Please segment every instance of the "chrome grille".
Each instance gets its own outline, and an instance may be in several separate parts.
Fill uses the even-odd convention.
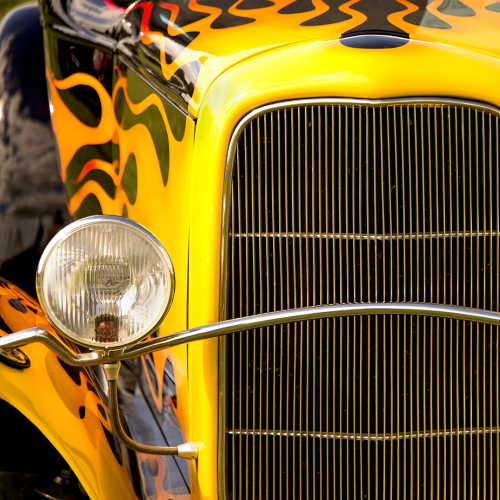
[[[399,301],[431,302],[498,311],[500,214],[499,207],[499,119],[496,112],[470,104],[431,101],[406,103],[332,102],[291,105],[260,112],[242,128],[231,165],[231,197],[227,209],[225,317],[233,318],[277,310],[331,303]],[[499,498],[498,393],[498,329],[450,320],[387,316],[312,321],[242,333],[228,338],[225,347],[225,490],[228,498],[367,498],[434,497]]]

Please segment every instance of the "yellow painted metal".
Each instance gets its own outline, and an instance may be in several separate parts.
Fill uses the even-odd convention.
[[[199,116],[203,100],[210,86],[217,77],[243,60],[286,45],[304,43],[324,37],[339,38],[342,34],[354,29],[364,30],[363,25],[367,20],[373,22],[374,17],[380,20],[386,16],[384,28],[393,26],[394,32],[405,33],[413,39],[466,47],[470,50],[500,55],[500,38],[498,34],[500,23],[500,13],[487,9],[497,0],[463,0],[463,4],[470,10],[470,15],[462,16],[442,13],[444,0],[435,0],[424,6],[419,2],[404,0],[390,2],[391,6],[372,5],[354,0],[348,0],[333,6],[321,0],[313,0],[307,11],[283,14],[279,12],[291,4],[290,0],[278,0],[256,8],[241,7],[242,1],[235,1],[228,9],[228,13],[243,21],[240,25],[222,29],[218,20],[222,10],[218,8],[203,6],[193,2],[188,5],[195,12],[204,12],[203,17],[183,26],[176,22],[180,7],[166,2],[160,4],[166,17],[171,13],[170,22],[166,31],[171,38],[197,31],[197,36],[193,38],[184,49],[176,54],[171,62],[167,62],[171,48],[168,38],[158,31],[157,25],[152,28],[148,26],[150,11],[146,11],[141,26],[141,42],[146,45],[156,44],[159,49],[159,62],[164,78],[169,81],[178,69],[195,62],[200,64],[200,70],[189,108],[193,116]],[[411,14],[419,11],[423,15],[431,15],[435,21],[423,26],[411,23]],[[317,21],[324,14],[331,14],[342,21]]]
[[[221,275],[221,221],[226,156],[232,132],[238,122],[248,111],[269,103],[297,98],[322,97],[382,98],[420,96],[445,96],[488,102],[500,107],[500,60],[481,53],[469,51],[459,47],[415,41],[394,49],[372,50],[347,48],[337,40],[324,40],[281,48],[247,60],[230,69],[216,80],[207,93],[201,106],[197,127],[192,171],[189,276],[189,326],[193,327],[219,320],[219,295]],[[199,498],[212,499],[217,497],[218,468],[222,463],[217,453],[218,429],[219,362],[217,340],[192,343],[189,347],[190,424],[188,440],[203,442],[205,446],[198,459],[198,484]]]
[[[48,66],[47,77],[52,109],[53,125],[59,148],[62,180],[66,181],[66,171],[76,152],[88,145],[105,143],[111,141],[120,147],[120,160],[110,163],[100,160],[91,160],[83,167],[81,177],[91,170],[99,170],[108,173],[116,187],[115,197],[109,196],[100,184],[92,179],[84,183],[72,197],[69,204],[70,213],[74,213],[88,194],[96,195],[104,214],[121,215],[125,205],[129,217],[150,230],[162,243],[168,251],[174,266],[176,283],[174,299],[170,310],[159,331],[160,336],[184,329],[187,325],[187,288],[188,256],[190,171],[194,137],[194,121],[188,118],[182,140],[176,141],[163,104],[153,90],[142,102],[134,103],[127,94],[128,79],[120,74],[110,96],[102,84],[93,76],[78,72],[63,80],[57,80]],[[167,131],[170,154],[170,165],[167,185],[162,182],[160,163],[150,129],[141,122],[127,129],[117,120],[114,110],[118,89],[122,89],[133,115],[139,115],[150,107],[157,108]],[[188,427],[187,408],[187,346],[180,346],[168,351],[154,353],[154,359],[158,375],[155,388],[150,391],[154,395],[158,394],[154,402],[162,412],[163,375],[166,358],[171,357],[175,375],[178,405],[174,410],[184,430]],[[97,91],[102,108],[102,119],[97,127],[88,126],[72,113],[61,98],[57,90],[70,89],[82,84]],[[127,160],[133,153],[137,166],[137,197],[134,203],[130,202],[124,191],[122,183]]]
[[[140,123],[125,131],[115,119],[113,107],[117,88],[110,97],[91,76],[78,74],[59,81],[48,71],[54,125],[61,156],[62,176],[77,150],[87,144],[119,143],[121,161],[116,165],[97,162],[90,166],[107,172],[117,185],[117,194],[112,200],[97,182],[89,181],[71,199],[71,212],[77,210],[85,195],[92,193],[96,195],[105,213],[121,215],[125,203],[129,216],[149,229],[162,241],[172,258],[176,274],[176,295],[170,312],[160,330],[162,334],[217,321],[219,316],[221,220],[226,156],[231,135],[238,121],[251,109],[273,102],[306,97],[345,97],[374,98],[418,96],[445,96],[485,101],[500,107],[500,60],[483,52],[465,50],[459,43],[447,45],[414,40],[399,48],[378,50],[351,49],[343,46],[336,35],[331,38],[278,47],[265,53],[243,55],[212,81],[206,80],[201,98],[197,126],[188,118],[183,141],[177,141],[169,134],[172,149],[168,183],[163,185],[158,161],[149,129]],[[189,441],[201,441],[204,445],[197,463],[190,464],[193,497],[211,499],[217,498],[219,458],[217,454],[219,405],[219,364],[217,339],[178,347],[169,352],[154,354],[156,369],[162,374],[167,354],[172,358],[177,385],[178,407],[177,414]],[[92,427],[82,422],[80,432],[89,441],[83,448],[67,443],[72,413],[66,407],[65,398],[78,396],[64,396],[70,387],[57,388],[58,365],[43,348],[31,346],[26,352],[41,368],[39,379],[50,388],[38,394],[30,385],[33,371],[19,372],[0,369],[1,396],[21,409],[73,461],[78,461],[85,487],[94,493],[94,498],[114,498],[119,496],[103,490],[119,478],[112,475],[101,484],[99,475],[110,470],[104,462],[98,470],[90,465],[101,464],[100,448],[92,446]],[[101,99],[103,118],[98,128],[87,127],[70,112],[58,96],[56,89],[70,88],[77,85],[87,85],[95,89]],[[136,157],[138,175],[137,201],[132,205],[119,189],[125,161],[132,151]],[[142,104],[160,107],[154,96]],[[54,423],[59,414],[65,415],[59,427]],[[123,78],[117,85],[127,86]]]
[[[53,353],[43,346],[33,344],[22,349],[31,361],[31,367],[25,370],[20,370],[0,363],[0,397],[23,413],[50,441],[61,454],[74,471],[92,500],[103,500],[118,498],[125,500],[137,498],[131,485],[126,468],[126,461],[123,455],[121,466],[114,455],[103,431],[103,427],[111,433],[109,418],[104,418],[97,406],[103,403],[89,387],[90,380],[83,370],[74,370],[75,381],[69,376]],[[36,326],[52,331],[36,302],[16,287],[8,285],[0,287],[0,309],[1,317],[10,329],[15,331]],[[26,313],[12,307],[9,302],[13,299],[28,307]],[[1,432],[9,432],[8,428]]]
[[[152,105],[159,110],[168,134],[171,159],[167,186],[163,183],[157,155],[150,131],[146,125],[139,123],[128,129],[117,122],[113,107],[118,89],[127,90],[127,79],[120,76],[111,97],[97,78],[79,72],[63,80],[57,80],[48,65],[47,73],[54,129],[58,143],[62,179],[66,181],[66,171],[76,152],[86,145],[101,144],[111,141],[120,146],[120,160],[114,163],[91,159],[81,171],[99,170],[108,173],[116,187],[116,194],[112,199],[98,182],[91,180],[83,184],[70,200],[69,209],[74,214],[87,194],[95,194],[105,214],[122,215],[124,204],[130,218],[147,227],[164,245],[172,260],[176,275],[176,290],[171,309],[158,334],[164,335],[187,327],[187,287],[188,255],[190,170],[195,123],[188,118],[182,142],[174,139],[162,102],[153,93],[140,103],[127,102],[133,114],[139,114]],[[80,393],[88,392],[84,382],[80,388],[69,379],[55,357],[42,346],[33,345],[25,350],[34,365],[24,373],[0,365],[0,397],[14,405],[38,427],[59,450],[73,468],[93,499],[135,498],[125,471],[116,473],[114,465],[115,457],[104,454],[104,444],[94,442],[100,425],[92,416],[99,416],[94,402],[93,413],[87,413],[85,419],[78,420],[78,406],[76,416],[62,412],[68,400],[87,401]],[[177,409],[173,408],[183,429],[188,427],[187,347],[180,346],[170,350],[156,353],[153,357],[158,376],[155,380],[148,380],[155,403],[159,411],[163,411],[163,374],[167,356],[171,357],[176,383]],[[90,87],[96,91],[102,106],[102,118],[97,128],[86,125],[71,112],[59,95],[58,90],[70,89],[79,85]],[[122,186],[126,160],[133,152],[137,165],[137,197],[134,204],[127,197]],[[9,327],[15,332],[35,325],[31,323],[15,322]],[[150,459],[146,456],[138,455],[139,462]],[[51,390],[51,384],[55,384],[57,391]],[[161,496],[161,481],[157,488]],[[92,401],[93,392],[86,399]]]

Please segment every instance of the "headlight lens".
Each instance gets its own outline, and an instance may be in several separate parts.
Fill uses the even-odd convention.
[[[91,348],[113,348],[133,343],[143,338],[156,329],[167,313],[173,298],[174,286],[174,270],[168,254],[159,241],[146,229],[130,220],[113,216],[93,216],[74,222],[56,235],[43,254],[37,271],[37,292],[39,300],[47,318],[56,329],[76,342]]]

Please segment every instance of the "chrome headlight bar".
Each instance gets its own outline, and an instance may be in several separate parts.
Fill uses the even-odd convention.
[[[135,442],[125,432],[120,421],[116,384],[121,361],[190,342],[281,324],[337,317],[375,315],[405,315],[426,316],[477,322],[500,326],[500,314],[452,306],[417,303],[392,303],[342,304],[296,309],[241,318],[190,329],[155,339],[142,340],[158,327],[165,317],[172,302],[174,289],[174,271],[169,255],[158,240],[146,229],[130,220],[112,216],[96,216],[80,220],[66,227],[50,243],[42,255],[37,274],[37,291],[40,303],[49,322],[63,336],[92,350],[88,353],[76,353],[49,331],[39,328],[32,328],[8,335],[0,338],[0,355],[9,356],[13,350],[34,343],[42,343],[64,362],[75,367],[102,364],[108,383],[110,416],[115,435],[128,447],[143,453],[159,455],[173,455],[188,459],[195,459],[202,445],[198,443],[185,443],[176,447],[152,447]]]
[[[8,351],[36,342],[42,343],[68,364],[76,366],[87,366],[126,360],[186,343],[218,337],[243,331],[300,321],[339,317],[375,315],[408,315],[434,317],[467,321],[500,326],[500,313],[491,312],[453,306],[421,303],[359,303],[357,304],[342,304],[296,309],[278,312],[274,312],[216,323],[200,327],[189,329],[166,336],[144,341],[120,350],[95,351],[90,353],[75,354],[52,334],[43,329],[33,328],[14,333],[0,338],[0,351]]]
[[[11,334],[0,338],[0,354],[36,342],[42,343],[69,365],[84,366],[104,364],[104,371],[108,381],[110,414],[113,428],[117,436],[127,447],[143,453],[158,455],[174,455],[188,459],[196,459],[202,443],[185,443],[176,447],[152,447],[135,442],[127,435],[121,425],[118,406],[116,383],[121,360],[126,360],[185,343],[212,338],[258,328],[307,320],[352,316],[379,315],[409,315],[435,317],[468,321],[500,326],[500,313],[495,313],[459,307],[417,303],[373,303],[369,304],[356,304],[321,306],[270,313],[212,324],[183,331],[164,337],[144,341],[121,350],[96,351],[84,354],[75,354],[65,346],[50,333],[42,329],[34,328]]]

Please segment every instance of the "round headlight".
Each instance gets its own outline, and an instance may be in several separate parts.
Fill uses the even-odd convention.
[[[44,251],[39,264],[37,274],[37,294],[44,313],[51,324],[61,333],[78,343],[91,348],[111,348],[123,346],[139,341],[157,328],[167,313],[173,299],[174,287],[174,270],[168,254],[159,241],[147,230],[133,221],[115,216],[91,216],[72,223],[57,234]]]

